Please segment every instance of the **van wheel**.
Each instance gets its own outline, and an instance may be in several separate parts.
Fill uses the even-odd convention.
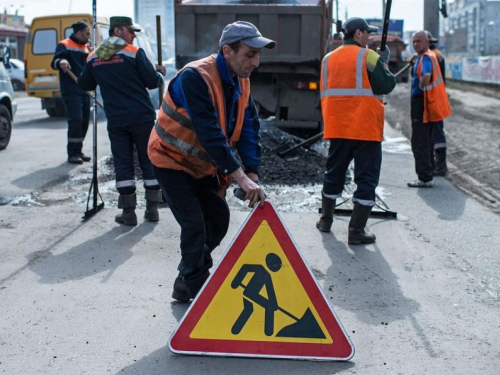
[[[64,103],[61,101],[57,101],[54,107],[46,108],[46,110],[47,114],[51,117],[64,117],[65,115],[65,110]]]
[[[12,80],[12,84],[14,91],[20,91],[24,90],[24,85],[21,81],[17,80]]]
[[[10,114],[6,106],[0,104],[0,150],[5,149],[9,143],[11,135],[12,129],[12,123]]]

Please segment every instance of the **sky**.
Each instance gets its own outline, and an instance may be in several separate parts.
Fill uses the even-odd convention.
[[[19,14],[25,16],[25,21],[29,24],[34,17],[59,14],[76,13],[92,13],[92,0],[0,0],[0,10],[8,9],[8,13],[13,14],[17,9]],[[391,15],[391,19],[405,19],[405,31],[416,30],[423,28],[423,0],[395,0],[392,2]],[[382,0],[339,0],[339,18],[344,21],[347,8],[348,17],[379,18],[383,17]],[[109,17],[115,15],[129,16],[134,17],[134,0],[97,0],[97,15]]]

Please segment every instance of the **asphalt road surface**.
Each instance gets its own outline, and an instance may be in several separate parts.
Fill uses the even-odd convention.
[[[74,166],[66,163],[66,124],[64,120],[48,119],[35,99],[27,98],[19,102],[19,112],[9,147],[1,153],[0,196],[5,197],[0,212],[0,373],[11,374],[272,374],[497,374],[500,367],[500,313],[500,250],[500,219],[493,209],[457,187],[447,178],[437,178],[434,189],[407,189],[406,182],[414,178],[413,158],[407,140],[397,130],[387,127],[379,194],[390,208],[398,213],[398,219],[376,218],[369,219],[369,230],[377,235],[377,243],[365,246],[348,246],[347,241],[348,217],[336,216],[331,234],[319,233],[315,227],[320,199],[320,186],[266,186],[267,193],[357,350],[349,362],[319,362],[241,358],[222,358],[176,355],[168,351],[167,340],[189,306],[175,302],[170,296],[179,258],[178,238],[179,229],[167,206],[160,209],[161,221],[157,224],[140,221],[137,227],[123,227],[114,222],[116,194],[110,177],[101,184],[106,207],[86,223],[82,221],[90,173],[89,164]],[[228,235],[213,254],[217,263],[251,211],[242,204],[229,196],[232,214]],[[104,122],[98,125],[100,171],[104,170],[110,150]],[[83,149],[90,154],[91,144],[88,136]],[[142,217],[143,205],[138,207],[138,216]]]

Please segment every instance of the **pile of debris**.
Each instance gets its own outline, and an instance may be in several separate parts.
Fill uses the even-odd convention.
[[[326,157],[320,152],[314,150],[318,147],[321,147],[320,142],[311,148],[305,146],[299,147],[283,156],[278,154],[305,140],[263,122],[261,130],[261,144],[262,148],[261,167],[262,183],[265,185],[286,185],[290,186],[299,185],[304,185],[321,184],[323,180],[323,175],[326,162]],[[135,171],[137,179],[142,179],[142,173],[139,167],[137,156],[135,154]],[[108,163],[112,166],[113,161],[111,157]]]
[[[261,168],[262,180],[265,185],[271,185],[276,184],[292,186],[295,185],[304,185],[321,184],[323,180],[323,176],[326,162],[326,156],[322,153],[316,151],[316,146],[322,147],[318,144],[311,148],[305,146],[299,147],[283,156],[278,154],[303,141],[304,140],[285,132],[273,126],[267,125],[264,122],[261,130],[261,141],[262,149]]]

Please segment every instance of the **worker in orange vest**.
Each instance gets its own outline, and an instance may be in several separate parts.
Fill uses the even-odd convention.
[[[381,96],[390,93],[396,85],[396,80],[393,74],[389,71],[388,64],[390,53],[388,48],[377,52],[366,48],[369,34],[378,31],[377,27],[371,26],[362,18],[355,17],[346,21],[342,28],[344,35],[343,45],[325,56],[322,63],[320,88],[321,92],[321,103],[324,125],[324,139],[331,140],[322,191],[322,215],[316,226],[323,233],[331,230],[336,199],[341,196],[345,183],[345,175],[351,161],[354,160],[354,180],[357,186],[353,196],[353,211],[349,225],[348,244],[374,243],[376,239],[375,235],[368,232],[365,228],[370,213],[375,203],[375,190],[379,181],[382,157],[381,143],[383,139],[384,117],[384,106]]]
[[[245,193],[251,207],[258,203],[263,207],[266,195],[258,182],[261,151],[260,142],[260,123],[255,105],[250,94],[250,74],[259,64],[260,55],[263,48],[273,49],[277,42],[263,37],[253,24],[243,21],[237,21],[225,27],[219,41],[220,49],[218,53],[190,63],[180,70],[170,82],[155,125],[150,136],[148,152],[157,179],[174,216],[181,228],[180,240],[181,262],[178,268],[180,272],[175,280],[172,297],[177,300],[186,302],[195,297],[209,276],[209,270],[213,264],[211,254],[225,236],[229,225],[229,210],[225,197],[226,190],[233,179]],[[242,162],[236,157],[236,150]]]
[[[446,176],[448,171],[447,162],[447,147],[446,136],[444,130],[444,121],[442,120],[436,123],[433,130],[434,158],[434,176]],[[446,68],[445,59],[441,52],[437,47],[438,39],[434,38],[432,34],[428,31],[426,31],[429,41],[429,49],[436,54],[444,84],[446,84]]]
[[[445,118],[451,115],[451,111],[445,87],[444,81],[436,54],[429,49],[429,40],[428,35],[424,30],[416,32],[413,36],[413,46],[418,55],[413,70],[413,76],[411,90],[411,115],[412,127],[411,144],[415,162],[415,167],[418,178],[406,185],[413,188],[428,188],[433,186],[434,166],[434,158],[433,154],[434,146],[433,134],[436,126]]]

